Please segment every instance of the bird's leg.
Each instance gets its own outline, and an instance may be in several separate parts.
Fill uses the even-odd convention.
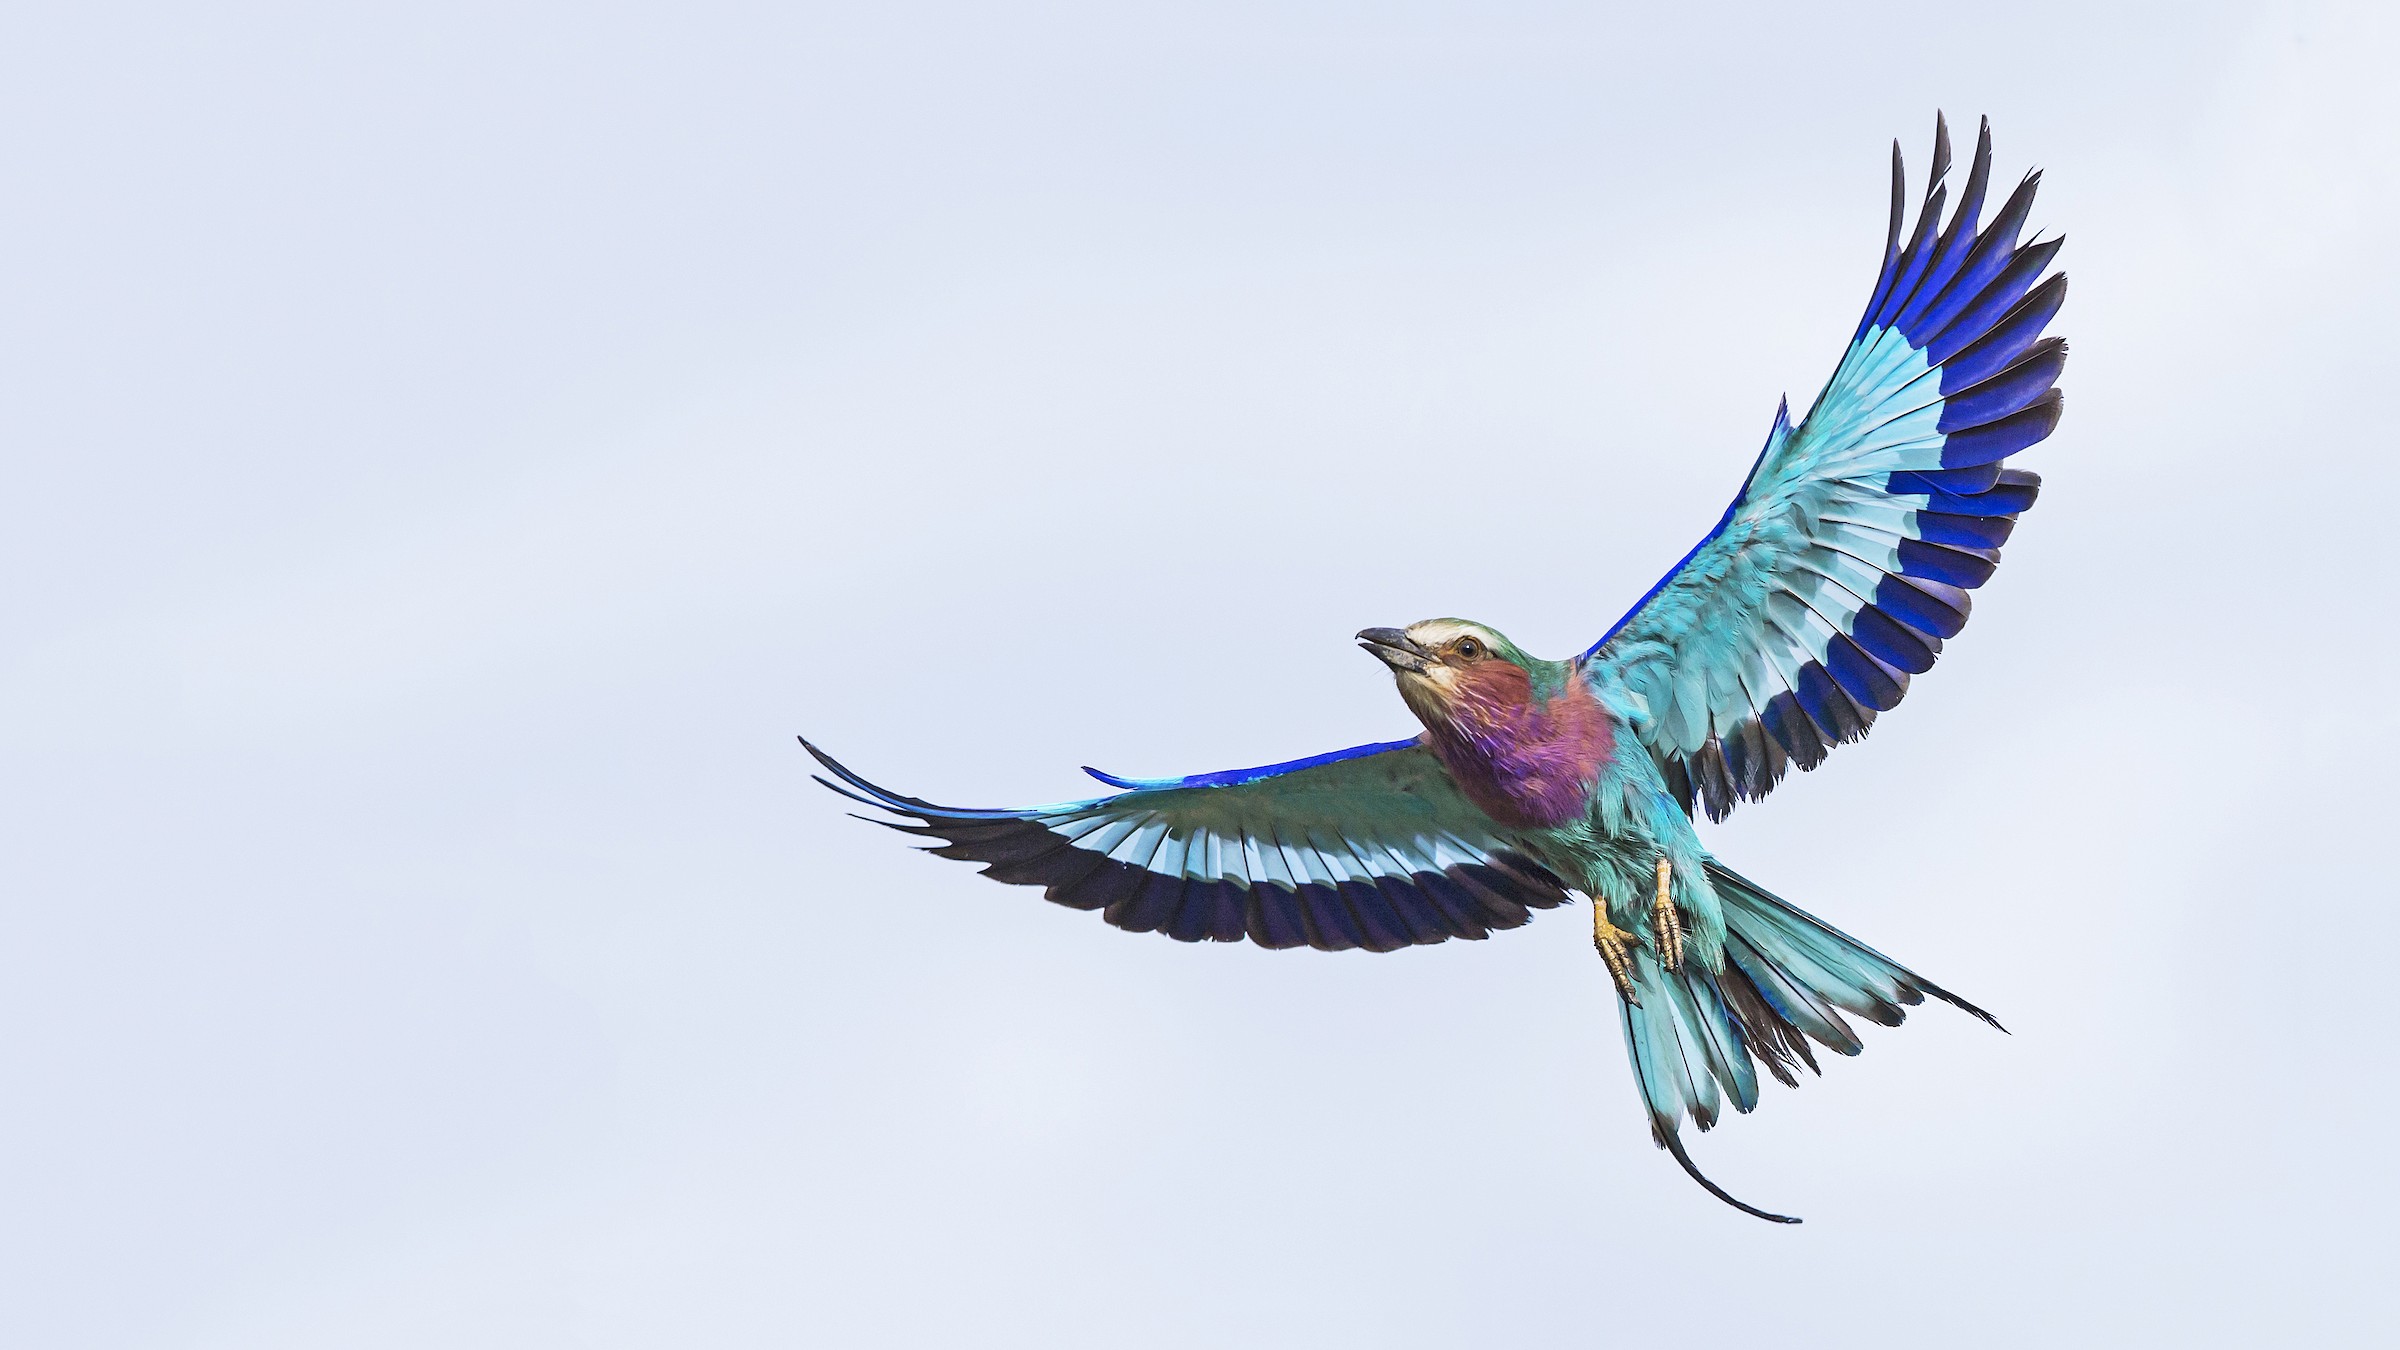
[[[1607,966],[1620,996],[1626,1003],[1639,1006],[1640,1000],[1632,978],[1629,946],[1635,939],[1634,935],[1614,926],[1607,917],[1607,907],[1605,899],[1595,894],[1592,898],[1594,944]]]
[[[1667,856],[1658,858],[1656,869],[1656,893],[1653,908],[1653,921],[1661,963],[1668,970],[1679,970],[1683,952],[1683,934],[1678,914],[1671,897],[1670,888],[1672,865]]]

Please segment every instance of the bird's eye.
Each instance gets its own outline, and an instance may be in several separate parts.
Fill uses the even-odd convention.
[[[1460,638],[1454,648],[1460,657],[1470,660],[1477,659],[1483,654],[1483,647],[1477,638],[1470,637]]]

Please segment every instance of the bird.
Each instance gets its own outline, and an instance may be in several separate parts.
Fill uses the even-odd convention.
[[[1895,140],[1888,237],[1865,310],[1831,377],[1797,424],[1783,401],[1738,493],[1707,533],[1589,648],[1567,659],[1538,659],[1486,624],[1451,617],[1359,631],[1354,640],[1391,674],[1417,734],[1262,766],[1154,780],[1084,770],[1115,791],[1096,798],[1012,810],[950,808],[876,786],[803,737],[823,785],[875,811],[868,819],[934,842],[922,847],[1128,930],[1197,941],[1381,952],[1516,929],[1538,912],[1585,898],[1653,1142],[1714,1197],[1760,1220],[1800,1222],[1735,1198],[1696,1167],[1679,1132],[1758,1105],[1761,1070],[1788,1087],[1820,1071],[1818,1048],[1851,1057],[1864,1047],[1849,1018],[1894,1027],[1929,995],[2005,1032],[1994,1016],[1737,873],[1701,844],[1696,818],[1719,821],[1864,735],[1957,636],[2042,479],[2009,460],[2048,437],[2060,421],[2065,340],[2044,334],[2065,299],[2066,275],[2049,270],[2064,238],[2022,237],[2042,174],[2030,170],[1987,223],[1983,217],[1992,164],[1990,119],[1983,119],[1967,179],[1946,219],[1952,153],[1946,119],[1937,114],[1931,167],[1906,240],[1907,173]]]

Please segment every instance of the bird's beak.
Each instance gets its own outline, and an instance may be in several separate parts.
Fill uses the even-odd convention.
[[[1369,628],[1356,633],[1360,646],[1398,672],[1422,674],[1426,671],[1429,653],[1418,643],[1401,630],[1392,628]]]

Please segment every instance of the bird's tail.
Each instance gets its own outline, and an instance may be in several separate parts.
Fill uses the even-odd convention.
[[[1932,995],[1999,1027],[1991,1015],[1711,861],[1706,869],[1725,916],[1724,968],[1712,974],[1690,959],[1677,970],[1666,970],[1646,943],[1632,952],[1634,980],[1642,1002],[1621,1004],[1627,1047],[1657,1142],[1698,1182],[1727,1203],[1763,1219],[1798,1222],[1739,1202],[1698,1172],[1677,1135],[1686,1114],[1705,1132],[1715,1124],[1726,1100],[1743,1113],[1756,1106],[1758,1065],[1788,1086],[1798,1086],[1797,1068],[1820,1073],[1811,1040],[1844,1055],[1857,1055],[1864,1046],[1842,1014],[1846,1012],[1889,1027],[1902,1023],[1906,1007]]]

